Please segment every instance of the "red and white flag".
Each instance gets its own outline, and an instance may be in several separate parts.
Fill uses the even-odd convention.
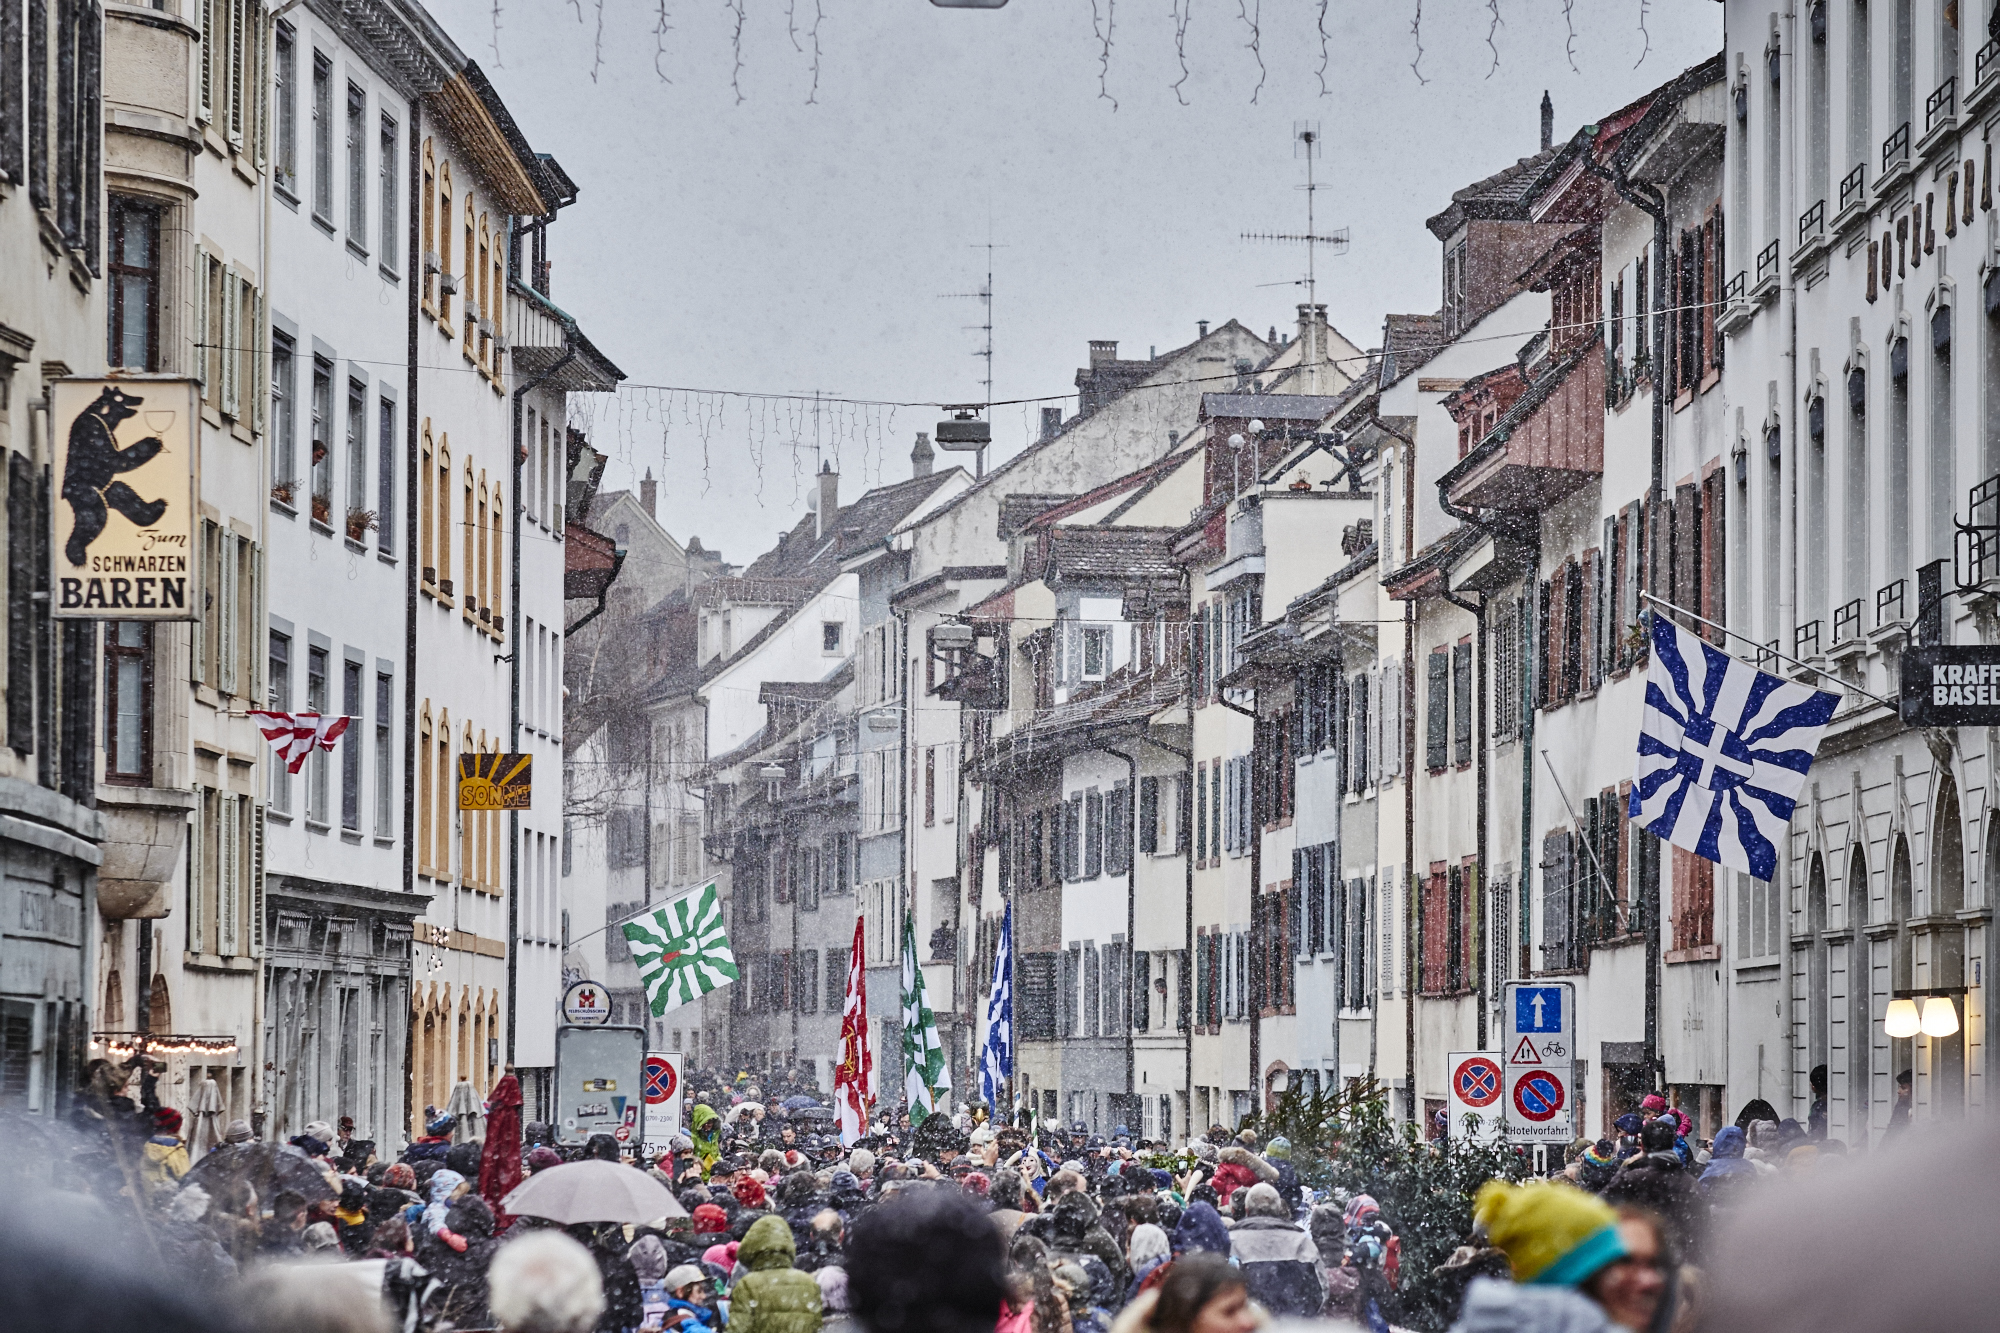
[[[841,1059],[834,1072],[834,1094],[837,1125],[843,1146],[852,1147],[867,1131],[872,1066],[866,1008],[863,919],[857,916],[841,1023]]]
[[[252,710],[247,715],[255,720],[264,737],[290,773],[297,774],[315,746],[330,751],[348,727],[351,718],[344,715],[324,715],[314,712],[289,713],[270,711]]]

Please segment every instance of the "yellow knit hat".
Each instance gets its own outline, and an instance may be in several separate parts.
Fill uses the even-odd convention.
[[[1559,1181],[1538,1181],[1518,1186],[1494,1179],[1483,1186],[1475,1199],[1474,1220],[1485,1227],[1492,1244],[1507,1254],[1516,1281],[1544,1285],[1576,1285],[1628,1252],[1616,1231],[1617,1214],[1598,1198]]]

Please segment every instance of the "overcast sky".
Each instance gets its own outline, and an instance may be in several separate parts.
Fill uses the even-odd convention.
[[[978,291],[993,240],[995,400],[1068,395],[1091,338],[1117,339],[1125,357],[1190,341],[1200,320],[1238,319],[1260,332],[1295,325],[1304,249],[1239,240],[1241,231],[1304,231],[1304,165],[1291,144],[1299,121],[1321,126],[1319,231],[1347,227],[1352,248],[1320,262],[1319,294],[1336,326],[1360,346],[1375,346],[1384,313],[1438,308],[1438,250],[1421,223],[1458,189],[1537,149],[1540,94],[1550,90],[1559,140],[1719,50],[1722,7],[1713,0],[1573,0],[1575,38],[1567,39],[1561,0],[1424,0],[1420,63],[1411,27],[1418,0],[1329,0],[1323,95],[1317,0],[1096,0],[1047,0],[1014,0],[1000,11],[945,10],[920,0],[664,0],[670,30],[657,39],[659,0],[499,1],[464,0],[426,0],[462,48],[486,69],[536,149],[556,155],[582,189],[551,234],[554,296],[635,385],[600,413],[592,437],[613,458],[604,486],[625,487],[648,465],[663,479],[660,514],[670,531],[747,563],[803,510],[790,440],[814,438],[812,406],[637,386],[916,402],[983,399],[979,301],[946,296]],[[837,406],[820,411],[818,438],[843,475],[843,500],[867,484],[907,476],[910,443],[939,416],[935,409]],[[1010,454],[1030,429],[1032,405],[995,410],[996,451]],[[1262,81],[1243,13],[1261,11]],[[1176,14],[1185,15],[1185,82],[1176,53]],[[1112,21],[1108,66],[1096,31]],[[731,48],[741,12],[741,66]]]

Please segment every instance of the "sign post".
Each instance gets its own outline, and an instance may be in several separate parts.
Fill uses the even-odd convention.
[[[1575,1017],[1574,988],[1569,982],[1524,982],[1507,982],[1503,991],[1504,1120],[1507,1141],[1515,1143],[1567,1144],[1575,1139]]]
[[[682,1132],[681,1103],[683,1056],[681,1052],[650,1052],[645,1056],[643,1076],[643,1142],[648,1156],[669,1152],[672,1137]]]
[[[1448,1092],[1447,1137],[1497,1142],[1502,1136],[1505,1121],[1502,1112],[1505,1081],[1500,1052],[1460,1052],[1447,1054]]]

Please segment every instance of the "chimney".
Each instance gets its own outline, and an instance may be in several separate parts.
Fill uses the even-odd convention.
[[[1546,89],[1540,105],[1540,147],[1542,152],[1549,151],[1553,143],[1553,108],[1551,99]]]
[[[838,492],[839,486],[839,476],[832,469],[830,463],[823,463],[818,479],[818,490],[816,514],[816,536],[824,537],[831,529],[839,508]]]
[[[657,519],[656,505],[657,501],[657,483],[648,467],[640,485],[640,501],[648,516]]]
[[[1094,369],[1117,360],[1117,340],[1098,340],[1094,339],[1089,341],[1089,365]]]
[[[935,454],[928,432],[917,432],[914,446],[911,453],[912,477],[917,478],[932,475]]]
[[[1201,319],[1198,323],[1198,337],[1207,337],[1209,330],[1209,321]]]
[[[1041,410],[1041,423],[1040,438],[1044,441],[1051,439],[1061,430],[1063,407],[1058,406],[1044,406]]]

